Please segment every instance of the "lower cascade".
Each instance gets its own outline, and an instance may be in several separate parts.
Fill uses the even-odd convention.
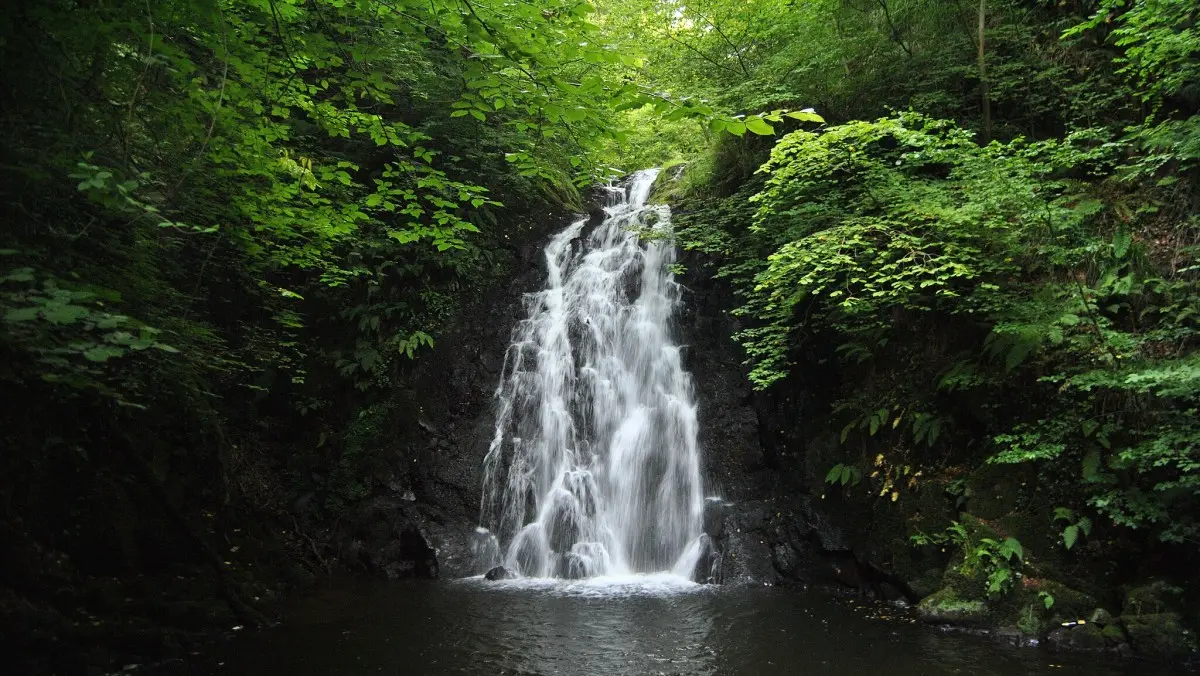
[[[543,291],[526,295],[527,317],[515,326],[496,394],[498,405],[496,427],[485,462],[477,558],[484,567],[503,565],[503,573],[531,577],[579,578],[661,572],[690,577],[709,546],[702,532],[704,504],[697,438],[697,413],[692,380],[682,364],[681,348],[671,337],[672,317],[680,304],[681,288],[671,273],[676,254],[670,239],[669,207],[645,204],[658,169],[639,171],[622,187],[608,187],[603,221],[589,230],[588,218],[578,220],[553,237],[545,249],[549,277]]]

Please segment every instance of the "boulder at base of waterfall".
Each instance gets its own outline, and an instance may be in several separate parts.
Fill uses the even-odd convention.
[[[491,581],[514,579],[518,576],[512,571],[503,566],[496,566],[489,570],[484,576],[486,580]]]

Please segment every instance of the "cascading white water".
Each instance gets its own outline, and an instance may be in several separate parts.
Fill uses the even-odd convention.
[[[497,393],[498,411],[494,436],[485,460],[479,550],[487,565],[499,563],[523,576],[576,578],[667,571],[689,577],[702,551],[703,499],[697,441],[697,417],[691,377],[683,368],[680,347],[671,340],[671,319],[681,300],[671,269],[676,256],[669,236],[670,214],[668,207],[645,205],[658,169],[637,172],[624,188],[610,188],[605,220],[588,234],[584,218],[554,236],[544,250],[549,274],[545,290],[526,296],[528,315],[514,330]],[[651,229],[656,236],[639,238]]]

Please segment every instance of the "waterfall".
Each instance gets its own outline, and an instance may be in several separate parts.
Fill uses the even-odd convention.
[[[526,296],[527,317],[514,328],[497,391],[496,429],[485,459],[479,550],[521,576],[575,578],[669,571],[688,576],[703,550],[702,522],[704,505],[697,442],[697,414],[691,376],[683,369],[680,346],[671,339],[672,318],[680,303],[681,289],[671,273],[675,258],[668,207],[645,205],[658,169],[639,171],[622,187],[609,187],[604,220],[589,232],[587,218],[576,221],[554,236],[544,250],[549,275],[544,290]]]

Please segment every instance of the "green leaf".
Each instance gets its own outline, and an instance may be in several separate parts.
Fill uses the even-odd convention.
[[[1063,532],[1063,539],[1065,547],[1069,550],[1072,549],[1076,542],[1079,534],[1079,527],[1076,525],[1070,525],[1065,528]]]
[[[1023,548],[1020,542],[1014,538],[1009,537],[1004,540],[999,549],[1000,557],[1007,560],[1013,556],[1022,561],[1024,560],[1024,553]]]
[[[758,135],[771,135],[775,132],[774,128],[760,117],[751,117],[745,120],[746,129]]]
[[[33,268],[19,268],[11,272],[4,277],[0,277],[0,281],[29,282],[34,280]]]
[[[96,362],[105,362],[110,358],[122,356],[125,352],[123,349],[112,346],[99,345],[91,348],[83,352],[83,356],[89,361]]]
[[[1114,236],[1112,247],[1112,251],[1114,259],[1119,260],[1124,259],[1129,250],[1132,239],[1130,233],[1124,230],[1120,230]]]
[[[90,314],[87,309],[83,307],[71,304],[51,304],[42,309],[42,317],[51,323],[60,325],[73,323]]]
[[[794,119],[807,122],[824,123],[825,119],[810,108],[799,111],[791,111],[783,114]]]
[[[37,319],[41,309],[38,305],[37,306],[22,308],[10,311],[4,315],[4,320],[8,322],[22,322]]]
[[[1102,457],[1099,450],[1093,449],[1085,454],[1081,464],[1081,475],[1085,482],[1090,483],[1096,483],[1102,480],[1101,470],[1102,462]]]
[[[853,428],[855,423],[852,421],[843,427],[840,434],[840,443],[844,444],[846,442],[849,433]]]

